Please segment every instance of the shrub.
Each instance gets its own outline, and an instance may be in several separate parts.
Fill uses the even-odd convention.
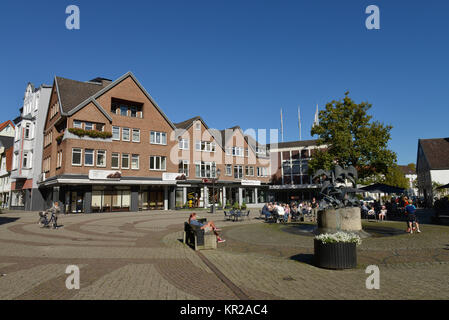
[[[93,130],[85,130],[77,128],[68,128],[69,132],[80,137],[87,136],[91,137],[92,138],[98,138],[107,139],[112,137],[112,133],[110,132],[105,132]]]
[[[226,208],[230,208],[231,206],[230,200],[227,200],[226,203]]]

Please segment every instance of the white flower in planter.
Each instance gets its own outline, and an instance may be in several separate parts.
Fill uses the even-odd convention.
[[[321,234],[315,237],[315,239],[320,241],[324,244],[333,243],[355,243],[356,245],[360,245],[362,241],[359,235],[353,233],[339,232],[331,234],[327,233],[325,234]]]

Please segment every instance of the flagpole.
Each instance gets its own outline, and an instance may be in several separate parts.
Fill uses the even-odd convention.
[[[282,107],[280,111],[281,121],[281,141],[284,142],[284,135],[283,124],[283,120]]]
[[[300,111],[300,106],[298,106],[298,120],[299,136],[299,141],[301,141],[302,140],[301,129]]]

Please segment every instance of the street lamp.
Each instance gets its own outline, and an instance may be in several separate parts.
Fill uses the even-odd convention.
[[[219,170],[221,169],[217,169],[216,172],[216,178],[215,178],[212,180],[213,184],[213,204],[211,209],[211,213],[215,213],[215,208],[216,210],[215,205],[216,204],[215,197],[215,184],[216,180],[218,180],[220,176],[221,171]]]

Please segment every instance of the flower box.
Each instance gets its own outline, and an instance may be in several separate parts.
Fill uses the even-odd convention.
[[[318,267],[330,269],[347,269],[356,268],[357,264],[357,251],[356,249],[357,245],[361,243],[360,236],[340,232],[335,234],[325,234],[315,237],[314,242],[314,261],[316,266]]]

